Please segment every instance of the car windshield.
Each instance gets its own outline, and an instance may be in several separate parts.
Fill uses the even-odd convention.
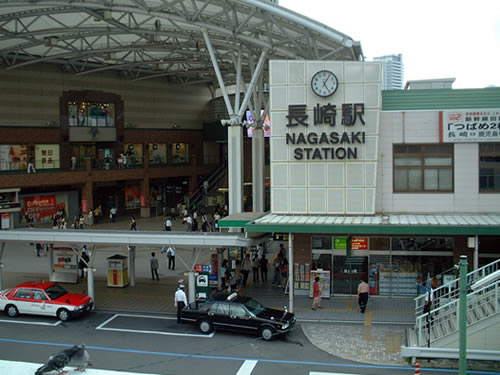
[[[59,298],[68,293],[65,289],[60,286],[56,284],[46,289],[46,293],[52,301],[53,300]]]
[[[248,301],[244,303],[244,304],[249,311],[256,315],[260,314],[260,313],[266,309],[267,308],[255,300],[253,299],[249,299]]]

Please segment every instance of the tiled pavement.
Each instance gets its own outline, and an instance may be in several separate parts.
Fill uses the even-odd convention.
[[[414,323],[413,306],[413,298],[399,298],[371,297],[365,314],[358,313],[356,296],[336,296],[322,301],[322,310],[311,311],[311,299],[307,296],[294,296],[294,310],[304,333],[313,345],[333,355],[360,362],[372,364],[399,365],[407,364],[400,356],[400,347],[405,337],[405,328]],[[176,272],[168,270],[162,258],[160,268],[160,281],[149,280],[149,251],[137,252],[136,263],[136,287],[114,288],[107,287],[105,267],[98,268],[95,278],[96,308],[100,310],[115,310],[133,312],[175,313],[173,298],[178,280],[184,277],[185,267],[178,261]],[[21,269],[12,266],[4,269],[3,280],[6,287],[14,286],[19,282],[36,279],[47,279],[47,274],[43,272],[48,266],[44,259],[35,257],[28,250],[25,255],[29,258]],[[266,283],[252,283],[250,280],[247,287],[241,293],[254,297],[265,305],[282,308],[289,303],[289,296],[280,288],[273,288],[270,280]],[[163,217],[137,219],[137,230],[161,230],[163,226]],[[105,230],[109,228],[128,230],[129,217],[125,217],[115,223],[105,222],[91,228],[97,230]],[[97,250],[96,261],[105,264],[105,257],[118,253],[127,253],[124,249],[110,247]],[[86,292],[86,280],[80,280],[77,284],[64,284],[69,291]],[[185,225],[178,219],[174,224],[174,230],[185,230]],[[28,268],[30,272],[19,272]]]

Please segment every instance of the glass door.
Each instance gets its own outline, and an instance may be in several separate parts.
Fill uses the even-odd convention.
[[[357,289],[359,282],[363,277],[366,281],[368,278],[368,256],[353,256],[349,257],[345,256],[333,256],[333,292],[340,294],[357,294]]]

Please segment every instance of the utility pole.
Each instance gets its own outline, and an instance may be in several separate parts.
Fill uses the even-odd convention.
[[[459,300],[459,375],[467,375],[467,303],[467,256],[461,254],[459,264],[459,287],[460,291]]]

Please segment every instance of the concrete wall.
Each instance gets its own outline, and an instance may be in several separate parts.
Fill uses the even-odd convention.
[[[59,114],[59,98],[63,91],[76,90],[97,90],[120,95],[125,104],[125,124],[131,124],[136,128],[171,128],[176,125],[183,129],[202,129],[202,124],[207,118],[208,103],[211,98],[211,94],[207,87],[196,85],[175,85],[162,78],[139,81],[133,81],[129,78],[119,78],[117,72],[109,72],[78,76],[73,73],[63,73],[58,65],[39,64],[31,67],[11,70],[0,69],[0,114],[0,126],[44,126],[49,122],[60,123]]]
[[[381,112],[380,119],[379,150],[377,176],[376,212],[395,213],[491,213],[500,211],[500,194],[490,193],[479,193],[479,143],[460,143],[454,145],[454,193],[393,193],[393,144],[414,143],[431,143],[435,144],[439,143],[439,111],[415,111],[413,112]]]

